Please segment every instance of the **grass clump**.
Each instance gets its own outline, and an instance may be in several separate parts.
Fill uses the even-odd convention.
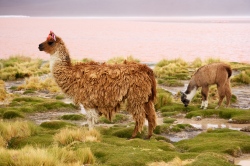
[[[127,115],[123,114],[115,114],[115,115],[112,119],[112,121],[109,121],[106,117],[102,116],[99,118],[99,122],[102,123],[110,124],[121,123],[128,121],[128,119],[129,119]]]
[[[244,84],[250,84],[250,69],[246,69],[248,70],[244,70],[240,72],[241,73],[235,76],[231,79],[234,84],[238,83],[237,84],[239,85]]]
[[[108,64],[113,64],[117,63],[120,64],[124,62],[126,60],[128,62],[140,62],[140,60],[135,58],[132,56],[128,56],[127,58],[121,57],[116,57],[112,58],[107,61]]]
[[[90,149],[88,148],[72,150],[71,149],[55,147],[51,147],[47,149],[43,148],[36,148],[28,146],[18,150],[12,150],[1,148],[0,150],[0,154],[1,158],[0,165],[7,165],[24,166],[22,165],[35,166],[39,165],[48,166],[55,166],[59,165],[66,166],[81,166],[85,164],[94,164],[94,157]]]
[[[165,59],[157,63],[154,69],[154,72],[157,78],[159,84],[161,84],[167,86],[183,86],[183,83],[177,80],[186,80],[190,78],[189,76],[189,72],[187,68],[188,64],[181,59],[169,60],[165,60]]]
[[[52,77],[48,77],[44,79],[44,80],[37,76],[32,76],[30,77],[25,79],[25,83],[22,85],[18,86],[17,90],[18,89],[19,90],[23,89],[28,90],[48,90],[50,92],[61,92],[61,90],[58,86],[55,81]]]
[[[7,147],[13,139],[18,138],[23,138],[28,137],[37,133],[37,127],[33,124],[29,122],[24,121],[20,121],[8,122],[2,121],[4,122],[0,122],[0,134],[2,138],[0,139],[4,140],[5,143],[6,141]]]
[[[7,93],[6,89],[5,88],[5,82],[2,80],[0,80],[0,102],[4,102],[9,103],[13,97],[13,95]]]
[[[162,89],[158,88],[157,91],[156,102],[155,106],[156,110],[157,110],[166,105],[168,105],[172,103],[173,102],[172,95],[168,92]]]
[[[174,144],[180,151],[187,152],[193,152],[198,153],[209,152],[221,154],[226,154],[233,155],[232,152],[236,150],[237,152],[239,149],[244,153],[249,153],[250,151],[250,137],[246,134],[238,131],[226,129],[218,129],[214,130],[210,130],[210,131],[206,133],[202,133],[192,139],[187,140],[183,140]]]
[[[86,118],[86,116],[81,114],[67,114],[69,115],[65,115],[61,116],[61,119],[66,120],[77,120],[75,121],[80,120],[85,120]]]
[[[97,142],[101,140],[101,136],[99,132],[98,131],[93,129],[94,130],[88,130],[84,128],[76,128],[78,129],[70,128],[60,129],[59,133],[55,134],[54,139],[54,140],[58,145],[63,146],[70,144],[73,142],[77,141],[78,142]]]
[[[175,122],[177,120],[173,118],[164,117],[163,119],[163,123],[170,123],[171,124]]]
[[[13,99],[8,108],[5,109],[14,110],[20,112],[28,113],[37,112],[43,112],[60,110],[61,111],[77,110],[77,107],[72,104],[67,104],[63,102],[53,99],[47,99],[35,97],[18,97]],[[0,112],[1,114],[1,110],[0,108]]]
[[[186,114],[186,118],[190,118],[194,117],[199,116],[207,118],[214,117],[212,118],[216,117],[226,119],[232,119],[232,123],[246,124],[250,123],[250,110],[246,110],[230,108],[221,108],[219,109],[215,109],[199,110],[191,111]]]
[[[2,116],[3,119],[8,119],[19,118],[23,118],[24,116],[19,113],[20,112],[10,110],[9,111],[5,111]]]
[[[61,121],[49,121],[41,123],[41,125],[40,126],[45,128],[52,129],[58,129],[63,128],[69,126],[73,126],[73,124],[67,122]]]
[[[39,75],[49,73],[49,66],[47,65],[43,65],[43,61],[39,59],[31,59],[31,58],[20,55],[16,55],[18,56],[13,56],[8,59],[3,60],[0,60],[0,63],[3,64],[3,68],[0,71],[0,79],[5,80],[16,80],[16,79],[28,77],[32,75]]]

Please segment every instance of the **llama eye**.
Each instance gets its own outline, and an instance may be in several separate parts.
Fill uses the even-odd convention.
[[[49,42],[47,43],[51,46],[54,42]]]

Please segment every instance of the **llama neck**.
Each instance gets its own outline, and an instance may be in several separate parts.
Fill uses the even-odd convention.
[[[54,69],[54,68],[59,65],[60,66],[70,66],[71,64],[71,62],[69,54],[67,49],[62,43],[55,53],[50,56],[50,70],[52,74]]]
[[[190,84],[189,82],[187,89],[185,93],[187,97],[187,98],[190,102],[195,95],[197,90],[198,89],[196,84],[193,78],[190,80]]]
[[[59,55],[59,51],[56,52],[52,55],[50,57],[50,69],[51,73],[53,73],[53,69],[54,69],[56,63],[60,63],[63,61],[59,58],[58,53]]]
[[[190,102],[192,100],[196,93],[197,89],[197,87],[195,87],[187,94],[185,95],[188,97],[186,97]]]

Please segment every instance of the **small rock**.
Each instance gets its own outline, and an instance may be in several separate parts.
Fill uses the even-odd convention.
[[[240,131],[249,132],[250,132],[250,126],[247,126],[241,129],[240,130]]]
[[[196,115],[195,120],[200,121],[198,120],[202,120],[202,117],[201,116],[197,116]]]

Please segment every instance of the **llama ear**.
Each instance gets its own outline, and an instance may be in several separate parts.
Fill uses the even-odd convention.
[[[54,41],[56,41],[56,37],[54,33],[51,34],[53,35],[51,35]]]
[[[47,40],[52,40],[56,41],[56,34],[55,36],[54,32],[50,31],[49,36],[48,34]]]

